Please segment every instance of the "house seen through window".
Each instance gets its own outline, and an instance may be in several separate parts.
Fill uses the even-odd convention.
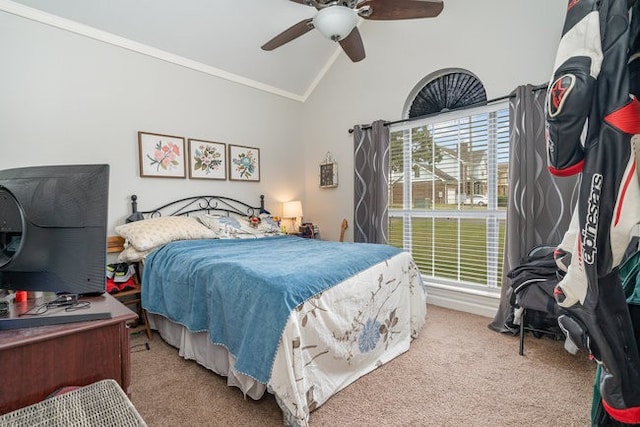
[[[501,283],[508,182],[509,132],[509,109],[507,101],[487,105],[483,87],[473,76],[463,73],[449,73],[429,81],[417,95],[412,106],[419,100],[422,110],[411,109],[409,113],[426,115],[420,118],[391,125],[389,187],[389,243],[409,250],[421,271],[431,282],[467,287],[498,288]],[[430,104],[422,101],[433,87],[439,87],[441,97]],[[451,109],[446,107],[446,100],[467,103]],[[456,84],[462,82],[473,94],[462,92]],[[479,102],[482,106],[461,108]],[[450,74],[465,74],[456,78]]]

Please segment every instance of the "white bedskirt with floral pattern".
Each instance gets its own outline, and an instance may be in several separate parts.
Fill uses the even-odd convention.
[[[236,386],[253,399],[259,399],[265,391],[274,394],[283,411],[285,425],[308,426],[309,414],[337,392],[364,375],[408,350],[412,339],[418,335],[426,320],[426,291],[420,274],[410,254],[403,252],[356,275],[302,304],[289,317],[278,348],[270,381],[265,385],[233,370],[234,359],[224,347],[211,344],[205,332],[191,333],[181,326],[161,316],[149,314],[153,326],[168,343],[178,348],[182,357],[194,360],[221,375],[227,376],[229,385]]]

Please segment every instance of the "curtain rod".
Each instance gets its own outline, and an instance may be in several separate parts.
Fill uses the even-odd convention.
[[[472,104],[446,111],[449,112],[458,111],[474,107],[486,105],[515,97],[515,93],[510,94],[496,98],[490,100]],[[387,126],[407,122],[419,120],[426,118],[435,116],[443,113],[441,110],[440,112],[432,113],[414,117],[410,118],[393,121],[386,122],[382,125]],[[542,89],[546,90],[548,88],[548,84],[540,84],[542,85],[533,86],[531,90],[534,92]],[[363,125],[361,129],[370,129],[372,125]],[[354,128],[350,128],[348,131],[350,134],[354,132]]]

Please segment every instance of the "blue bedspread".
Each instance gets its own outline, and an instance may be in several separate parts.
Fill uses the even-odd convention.
[[[181,241],[168,244],[150,254],[145,261],[142,299],[143,307],[149,312],[162,315],[186,327],[193,332],[208,331],[211,342],[225,346],[236,359],[235,369],[263,383],[268,383],[280,338],[291,311],[311,297],[366,269],[399,253],[400,249],[385,245],[358,243],[343,243],[306,239],[289,236],[279,236],[257,239],[236,239]]]

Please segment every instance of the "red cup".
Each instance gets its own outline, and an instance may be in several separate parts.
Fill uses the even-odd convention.
[[[16,291],[15,294],[15,302],[26,302],[27,300],[27,291]]]

